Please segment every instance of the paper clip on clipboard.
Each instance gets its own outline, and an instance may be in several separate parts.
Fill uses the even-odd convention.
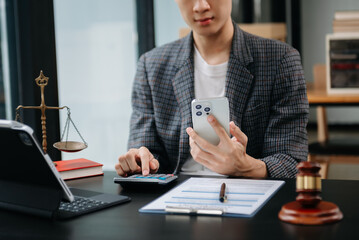
[[[224,214],[223,210],[219,209],[197,209],[181,207],[170,206],[166,206],[165,211],[167,213],[173,214],[177,214],[196,215],[215,215],[219,216]]]

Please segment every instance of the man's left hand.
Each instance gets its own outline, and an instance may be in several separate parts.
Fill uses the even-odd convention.
[[[230,132],[233,137],[229,137],[225,130],[216,119],[214,116],[210,115],[207,119],[217,134],[220,140],[219,144],[216,146],[210,143],[201,137],[190,127],[186,128],[187,133],[190,137],[191,154],[195,161],[203,165],[209,169],[220,174],[234,176],[261,177],[267,177],[267,171],[266,166],[263,161],[253,158],[246,153],[246,148],[248,140],[247,137],[234,122],[230,122]]]

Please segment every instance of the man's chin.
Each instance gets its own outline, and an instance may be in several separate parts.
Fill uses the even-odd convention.
[[[217,32],[214,27],[210,26],[202,26],[204,27],[199,27],[193,28],[194,33],[202,37],[208,37],[216,35]]]

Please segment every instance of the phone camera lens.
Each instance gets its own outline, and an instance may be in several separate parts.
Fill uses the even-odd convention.
[[[197,116],[201,116],[202,114],[203,113],[199,111],[197,112],[196,113]]]
[[[208,113],[210,110],[210,109],[211,108],[207,107],[203,109],[205,110],[204,111]]]
[[[201,109],[203,107],[200,105],[196,105],[195,108],[197,109]]]

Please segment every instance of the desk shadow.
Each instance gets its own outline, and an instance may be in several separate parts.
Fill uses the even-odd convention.
[[[324,239],[328,240],[329,239],[335,239],[336,233],[338,229],[339,223],[323,225],[298,225],[282,222],[281,221],[281,226],[287,239]]]
[[[187,231],[188,235],[188,239],[241,239],[249,239],[248,224],[248,219],[234,218],[223,217],[213,216],[199,216],[177,215],[166,215],[166,226],[173,224],[177,226],[177,229],[181,227],[181,232]]]
[[[0,225],[2,230],[0,232],[0,239],[53,239],[55,235],[60,239],[74,239],[72,236],[74,231],[75,225],[69,224],[64,221],[59,221],[26,214],[9,211],[5,210],[0,210]]]

